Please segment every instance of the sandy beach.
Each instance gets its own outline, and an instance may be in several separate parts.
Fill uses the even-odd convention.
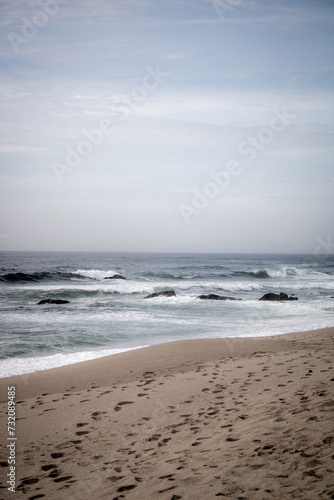
[[[198,500],[220,498],[240,500],[288,499],[334,499],[334,400],[334,370],[333,349],[334,327],[322,330],[269,337],[178,341],[150,347],[65,367],[0,380],[2,453],[1,460],[1,498],[20,498],[53,500],[82,499]],[[7,403],[8,387],[15,387],[16,416],[15,437],[15,495],[8,490]]]

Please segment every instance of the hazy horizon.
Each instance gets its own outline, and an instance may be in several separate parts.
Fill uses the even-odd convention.
[[[0,190],[1,194],[0,251],[67,251],[274,254],[334,254],[333,81],[334,3],[327,0],[272,1],[258,0],[123,0],[74,1],[70,0],[27,0],[18,4],[5,0],[0,5],[1,46],[0,51],[1,86],[0,111]]]
[[[293,253],[285,252],[281,253],[269,252],[198,252],[160,251],[150,252],[152,251],[125,251],[119,250],[115,251],[111,250],[67,250],[69,249],[61,250],[0,250],[0,253],[14,253],[27,254],[31,253],[52,254],[78,253],[95,254],[137,254],[150,255],[148,254],[157,255],[162,254],[169,255],[173,254],[178,255],[210,255],[233,256],[284,256],[292,256],[311,257],[315,259],[321,258],[328,259],[329,255],[334,257],[330,252],[312,253]]]

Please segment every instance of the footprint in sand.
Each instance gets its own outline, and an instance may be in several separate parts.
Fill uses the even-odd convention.
[[[23,485],[28,485],[35,484],[40,481],[38,480],[40,479],[32,477],[30,478],[23,478],[21,482],[20,486]]]
[[[106,414],[106,412],[96,411],[91,414],[91,418],[95,420],[96,421],[101,419],[100,415],[105,414]]]
[[[46,471],[48,471],[52,469],[56,469],[57,467],[57,465],[55,464],[49,464],[41,466],[41,470]]]
[[[108,480],[112,482],[116,482],[123,479],[125,477],[123,476],[111,476],[107,477]]]
[[[117,404],[114,409],[116,410],[114,411],[120,411],[124,405],[132,404],[135,402],[131,401],[122,401],[118,403]]]
[[[160,476],[159,479],[168,479],[169,481],[173,481],[175,480],[174,475],[174,474],[168,474],[170,475]]]
[[[52,470],[48,476],[48,477],[52,478],[56,478],[60,476],[60,471],[57,469],[53,469],[55,470]]]
[[[147,441],[158,441],[160,439],[161,435],[162,434],[156,434],[152,435],[149,439],[148,437]]]
[[[73,478],[73,476],[62,476],[64,477],[59,477],[53,480],[57,483],[67,481]]]
[[[117,489],[117,493],[118,492],[128,491],[133,489],[138,485],[129,485],[125,486],[122,486]]]

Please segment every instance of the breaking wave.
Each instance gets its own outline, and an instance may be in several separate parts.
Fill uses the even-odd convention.
[[[0,276],[0,281],[11,283],[16,283],[50,281],[55,281],[68,280],[77,275],[70,273],[61,272],[57,272],[38,272],[28,273],[20,272],[10,273],[4,274]]]

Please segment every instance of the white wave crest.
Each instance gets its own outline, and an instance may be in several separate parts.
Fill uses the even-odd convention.
[[[107,271],[99,270],[88,270],[82,269],[84,270],[78,270],[72,274],[76,274],[80,276],[86,277],[100,281],[107,277],[111,277],[118,273],[116,273],[116,271],[111,270]]]
[[[40,357],[24,358],[13,358],[2,360],[0,361],[1,373],[1,378],[17,375],[20,375],[55,368],[80,362],[99,358],[120,353],[123,352],[146,347],[146,345],[132,348],[108,348],[91,351],[85,351],[70,353],[57,353],[57,354]]]
[[[308,278],[312,276],[318,277],[321,276],[327,276],[327,275],[318,271],[316,271],[312,269],[302,269],[295,267],[284,266],[280,269],[275,271],[276,270],[268,270],[267,268],[268,275],[275,278],[296,277],[306,277]]]

